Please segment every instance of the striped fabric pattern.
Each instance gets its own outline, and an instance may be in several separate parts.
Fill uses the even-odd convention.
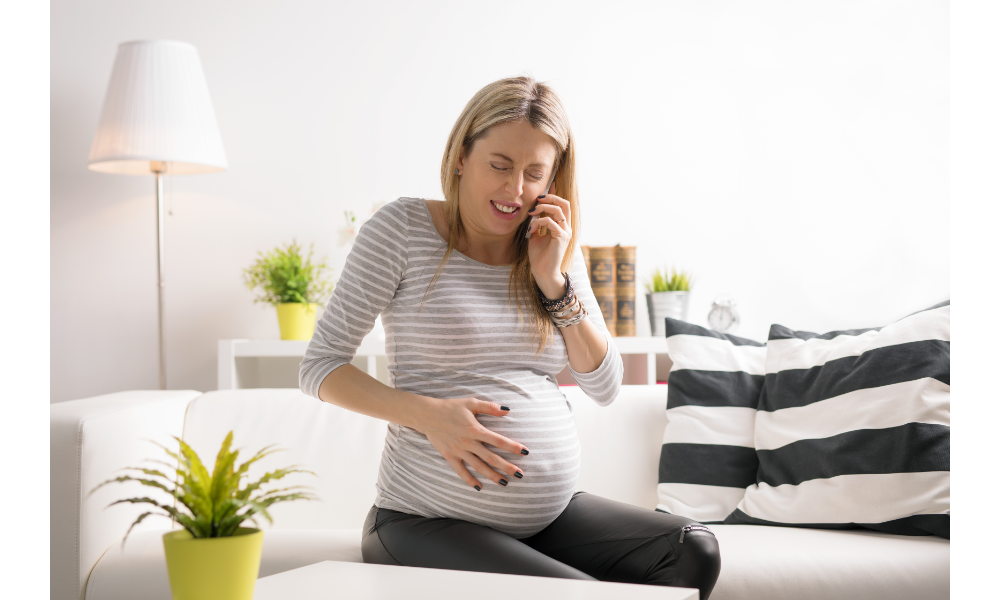
[[[361,227],[334,293],[321,316],[299,369],[301,391],[317,398],[320,384],[331,371],[352,361],[358,347],[380,313],[385,330],[390,386],[400,390],[440,399],[473,397],[511,407],[509,417],[476,416],[490,430],[526,445],[531,454],[523,456],[487,447],[524,470],[524,479],[510,478],[505,488],[471,471],[482,483],[482,492],[467,486],[421,432],[390,422],[376,488],[375,506],[423,516],[454,518],[489,526],[519,539],[535,534],[554,520],[568,504],[577,482],[580,465],[580,447],[569,403],[558,387],[556,376],[568,363],[565,342],[559,330],[542,353],[535,357],[537,341],[527,323],[519,324],[517,308],[508,304],[509,266],[491,266],[454,251],[422,304],[422,299],[447,247],[435,228],[428,207],[423,199],[401,198],[386,205]],[[569,372],[584,392],[600,405],[611,404],[621,387],[624,363],[610,336],[590,286],[581,250],[577,248],[570,272],[578,296],[587,308],[588,318],[608,338],[608,350],[602,364],[591,373]]]
[[[755,445],[760,463],[757,481],[725,522],[841,529],[867,528],[897,534],[950,536],[950,302],[946,301],[881,328],[834,331],[819,335],[773,324],[767,344],[766,374],[755,425]]]
[[[718,332],[667,317],[665,325],[669,355],[673,363],[669,377],[667,407],[668,424],[665,428],[660,460],[657,510],[687,517],[703,523],[721,523],[735,508],[744,495],[746,488],[755,483],[758,463],[753,440],[754,423],[759,396],[764,383],[765,345],[756,341]]]

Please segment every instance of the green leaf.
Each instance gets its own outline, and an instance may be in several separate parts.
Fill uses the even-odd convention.
[[[125,542],[132,529],[142,521],[148,516],[152,515],[157,516],[166,517],[167,515],[155,512],[150,511],[142,514],[138,517],[136,521],[130,526],[122,540],[121,549],[124,550]]]
[[[239,451],[229,452],[234,432],[230,431],[223,442],[213,470],[210,493],[212,508],[212,518],[213,522],[217,521],[216,511],[224,499],[230,497],[239,485],[239,478],[233,471],[233,465],[238,456]]]
[[[297,472],[303,472],[317,475],[311,471],[291,468],[289,469],[280,469],[267,473],[256,482],[249,485],[236,496],[242,499],[245,499],[249,497],[250,493],[269,481],[280,479],[289,474]]]
[[[192,535],[196,537],[209,537],[206,535],[201,535],[202,531],[196,529],[192,530],[192,526],[197,525],[197,520],[192,519],[170,506],[162,505],[150,498],[146,497],[142,498],[132,498],[120,500],[109,504],[108,507],[121,503],[127,502],[132,504],[143,503],[149,503],[165,511],[187,528],[192,531]]]

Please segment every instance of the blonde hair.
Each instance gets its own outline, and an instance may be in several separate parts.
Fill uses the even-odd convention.
[[[459,205],[459,176],[454,173],[463,150],[468,155],[474,143],[496,125],[508,122],[523,120],[555,141],[558,149],[554,167],[555,176],[553,184],[559,196],[569,202],[572,236],[561,264],[561,271],[569,273],[580,229],[581,217],[575,177],[575,153],[573,139],[566,112],[552,88],[529,77],[515,77],[496,81],[480,89],[467,104],[454,125],[447,143],[441,165],[441,180],[449,226],[448,247],[428,287],[428,292],[458,243],[463,230]],[[550,316],[541,302],[528,258],[528,241],[525,236],[530,220],[526,219],[519,227],[514,237],[514,255],[509,282],[508,299],[516,304],[520,321],[524,320],[520,298],[525,297],[530,308],[531,324],[539,341],[536,355],[542,351],[556,333]]]

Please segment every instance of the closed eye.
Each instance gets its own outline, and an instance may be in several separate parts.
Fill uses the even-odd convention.
[[[496,171],[500,172],[504,172],[510,169],[507,167],[500,167],[493,163],[490,163],[491,168]],[[526,174],[535,181],[541,181],[542,177],[541,175],[538,175],[531,173]]]

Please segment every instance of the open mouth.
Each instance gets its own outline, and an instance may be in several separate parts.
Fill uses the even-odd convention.
[[[512,207],[499,204],[491,200],[490,202],[493,209],[494,214],[500,218],[509,220],[515,218],[519,213],[521,207]]]

